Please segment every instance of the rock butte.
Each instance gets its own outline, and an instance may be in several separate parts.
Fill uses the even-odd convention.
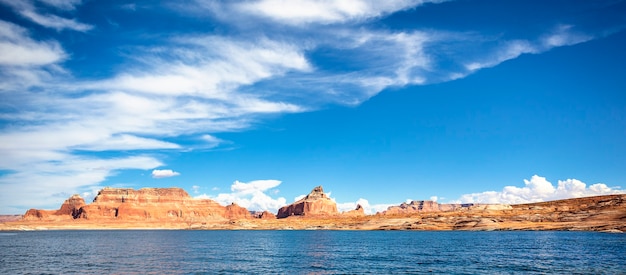
[[[278,218],[285,218],[291,216],[303,216],[312,217],[314,216],[319,217],[340,215],[337,209],[336,203],[325,194],[322,186],[316,186],[307,196],[287,206],[280,208],[276,216]]]
[[[103,188],[89,205],[80,196],[74,195],[67,199],[58,210],[44,210],[30,209],[18,221],[14,215],[0,220],[0,230],[90,229],[303,229],[358,230],[578,230],[616,232],[626,232],[626,194],[579,198],[546,202],[513,205],[495,204],[440,204],[434,201],[415,201],[390,207],[385,211],[368,216],[359,204],[355,210],[339,213],[336,203],[325,194],[322,187],[318,186],[302,199],[281,208],[276,215],[267,211],[253,213],[235,203],[223,206],[209,199],[193,199],[181,188],[143,188],[138,190],[123,188]]]

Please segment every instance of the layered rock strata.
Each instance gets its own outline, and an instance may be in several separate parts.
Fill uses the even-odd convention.
[[[276,217],[280,219],[292,216],[305,216],[309,217],[330,216],[338,215],[339,214],[336,203],[325,194],[322,186],[317,186],[305,197],[289,205],[283,207],[278,210]]]
[[[91,204],[85,204],[83,199],[76,194],[64,202],[58,211],[30,209],[24,216],[24,220],[52,220],[73,219],[96,220],[149,221],[181,221],[188,222],[227,219],[246,219],[252,217],[246,209],[235,204],[223,206],[214,201],[207,199],[192,199],[187,192],[180,188],[144,188],[137,190],[126,188],[106,188],[100,191]]]
[[[71,197],[57,210],[29,210],[21,220],[0,220],[0,230],[92,229],[153,229],[158,228],[181,229],[322,229],[345,230],[576,230],[614,232],[626,232],[626,194],[589,197],[518,205],[482,204],[445,205],[427,201],[401,204],[376,215],[365,215],[362,207],[338,215],[335,203],[324,193],[322,187],[316,187],[308,196],[291,205],[283,207],[278,213],[283,217],[294,217],[285,219],[278,219],[270,212],[254,212],[255,219],[249,219],[252,215],[244,208],[235,204],[224,206],[210,200],[195,200],[180,188],[145,188],[140,190],[104,188],[90,205],[77,195]]]
[[[25,220],[66,220],[73,219],[79,216],[80,208],[86,205],[84,199],[76,194],[64,201],[59,210],[47,210],[31,209],[26,212],[23,218]]]

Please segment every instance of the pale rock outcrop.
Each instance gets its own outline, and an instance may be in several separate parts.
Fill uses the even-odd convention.
[[[363,208],[359,203],[356,208],[354,210],[350,210],[342,213],[343,216],[352,217],[358,217],[365,216],[364,208]]]
[[[339,213],[335,202],[328,197],[324,192],[322,186],[317,186],[306,196],[300,200],[283,207],[278,210],[277,218],[285,218],[291,216],[303,216],[310,217],[331,216],[338,215]]]
[[[382,212],[381,214],[386,215],[397,215],[419,213],[437,212],[448,211],[453,211],[463,207],[468,207],[473,204],[464,205],[460,204],[440,204],[434,201],[412,201],[409,203],[403,203],[398,206],[390,206],[387,210]]]
[[[470,203],[464,204],[440,204],[435,201],[413,201],[409,203],[403,203],[398,206],[391,206],[385,211],[378,214],[387,215],[401,215],[421,213],[447,212],[454,211],[458,211],[471,210],[476,211],[480,210],[484,211],[487,210],[505,210],[512,209],[511,205],[501,204],[474,204]]]

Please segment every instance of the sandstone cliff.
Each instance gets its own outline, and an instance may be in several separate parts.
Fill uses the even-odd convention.
[[[84,199],[77,194],[75,194],[68,199],[63,203],[58,211],[56,211],[55,215],[69,215],[73,217],[77,217],[81,207],[82,207],[86,205]]]
[[[91,204],[86,204],[80,196],[75,195],[65,201],[59,210],[42,210],[30,209],[24,216],[24,220],[57,220],[80,219],[84,220],[147,221],[188,222],[200,222],[210,220],[237,219],[244,219],[251,218],[250,212],[234,203],[225,207],[212,200],[204,199],[193,199],[182,188],[144,188],[137,190],[126,188],[106,188],[100,191]]]
[[[66,220],[76,218],[79,214],[80,208],[85,205],[84,199],[77,194],[71,195],[71,197],[64,201],[59,210],[47,210],[31,209],[26,212],[23,219],[28,220],[40,220],[44,219],[51,220]]]
[[[267,220],[276,219],[276,215],[266,210],[265,211],[259,212],[254,212],[253,215],[254,218],[263,219]]]
[[[85,205],[83,199],[76,195],[65,201],[59,210],[29,210],[21,221],[0,221],[0,230],[90,229],[125,229],[132,228],[152,229],[159,228],[182,229],[322,229],[345,230],[579,230],[613,232],[626,232],[626,194],[590,197],[535,203],[513,205],[453,204],[440,204],[429,201],[417,201],[394,206],[376,215],[364,215],[362,206],[338,215],[336,205],[323,191],[322,187],[316,187],[307,197],[279,210],[280,217],[293,217],[286,219],[278,219],[267,211],[254,213],[255,220],[246,209],[235,204],[222,206],[211,200],[195,200],[180,188],[145,188],[141,190],[109,188],[102,189],[92,204]]]
[[[285,218],[291,216],[305,216],[309,217],[320,216],[329,216],[338,215],[339,213],[335,202],[328,197],[324,192],[322,186],[317,186],[306,196],[302,199],[291,204],[283,207],[278,210],[277,218]]]

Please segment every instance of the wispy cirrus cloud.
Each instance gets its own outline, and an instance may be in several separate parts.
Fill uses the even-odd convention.
[[[17,182],[29,182],[31,191],[50,196],[53,189],[68,193],[79,193],[93,188],[118,171],[126,169],[154,169],[163,165],[159,158],[148,153],[157,150],[189,150],[218,147],[226,142],[218,138],[221,132],[246,130],[268,115],[294,113],[314,110],[328,104],[356,105],[388,88],[443,82],[466,76],[482,68],[491,67],[524,54],[537,54],[557,47],[576,44],[593,39],[594,35],[578,31],[575,25],[546,26],[545,32],[534,34],[533,38],[506,39],[488,34],[431,29],[394,30],[363,23],[400,11],[415,8],[430,1],[288,1],[266,0],[262,1],[196,1],[197,6],[176,9],[183,18],[197,18],[199,9],[204,12],[201,16],[212,16],[226,31],[185,33],[181,30],[138,37],[136,44],[115,45],[124,61],[109,75],[98,78],[75,78],[66,63],[73,55],[53,36],[37,37],[26,27],[0,20],[0,120],[4,121],[0,134],[0,183],[17,188]],[[60,15],[78,11],[82,2],[77,0],[42,0],[43,6],[37,2],[0,0],[20,16],[47,28],[85,32],[95,27]],[[2,205],[20,205],[16,198],[26,193],[14,188],[15,196],[3,198]],[[199,144],[181,144],[176,137],[187,136]],[[277,206],[276,200],[260,200],[256,206]],[[57,186],[51,189],[46,175],[52,175]],[[63,184],[63,177],[76,184]],[[250,205],[254,205],[252,197],[248,197]]]
[[[32,1],[26,0],[22,1],[0,0],[0,3],[10,7],[23,17],[28,19],[35,23],[45,27],[54,29],[58,31],[66,29],[83,32],[90,30],[94,27],[91,25],[79,22],[74,19],[70,19],[51,14],[44,14],[40,13],[33,3]],[[42,2],[55,7],[66,10],[70,10],[74,9],[76,5],[80,4],[80,1],[68,1],[46,0]]]
[[[57,41],[38,41],[31,38],[25,28],[12,23],[0,20],[0,66],[7,67],[33,67],[50,65],[62,61],[68,56]]]
[[[73,10],[79,5],[82,3],[82,0],[38,0],[50,6],[63,10]]]
[[[59,43],[54,40],[37,40],[32,38],[30,33],[27,29],[12,23],[0,20],[0,95],[29,88],[33,86],[54,82],[53,75],[64,75],[65,71],[58,64],[67,59],[68,55]],[[13,93],[11,97],[3,96],[3,101],[0,105],[5,107],[12,108],[12,104],[17,104],[25,99],[20,97],[21,93]],[[1,112],[0,119],[16,115],[12,112]]]
[[[544,52],[556,47],[573,45],[585,42],[594,39],[592,35],[582,33],[575,30],[573,26],[569,25],[557,25],[554,29],[542,34],[535,40],[515,40],[500,42],[488,56],[477,56],[481,60],[464,64],[469,73],[481,69],[495,66],[505,61],[517,58],[523,54],[536,54]]]
[[[340,1],[298,0],[294,1],[282,0],[264,0],[260,1],[234,1],[227,4],[232,6],[237,11],[253,16],[257,16],[267,18],[276,22],[290,25],[323,24],[342,23],[352,21],[359,21],[381,16],[398,11],[414,7],[430,2],[444,2],[442,1],[406,0],[378,1],[355,0],[345,1]]]
[[[69,19],[61,17],[51,14],[40,14],[34,11],[30,10],[23,10],[19,12],[25,17],[42,26],[60,31],[61,30],[67,29],[84,32],[92,29],[93,26],[79,22],[74,19]]]

